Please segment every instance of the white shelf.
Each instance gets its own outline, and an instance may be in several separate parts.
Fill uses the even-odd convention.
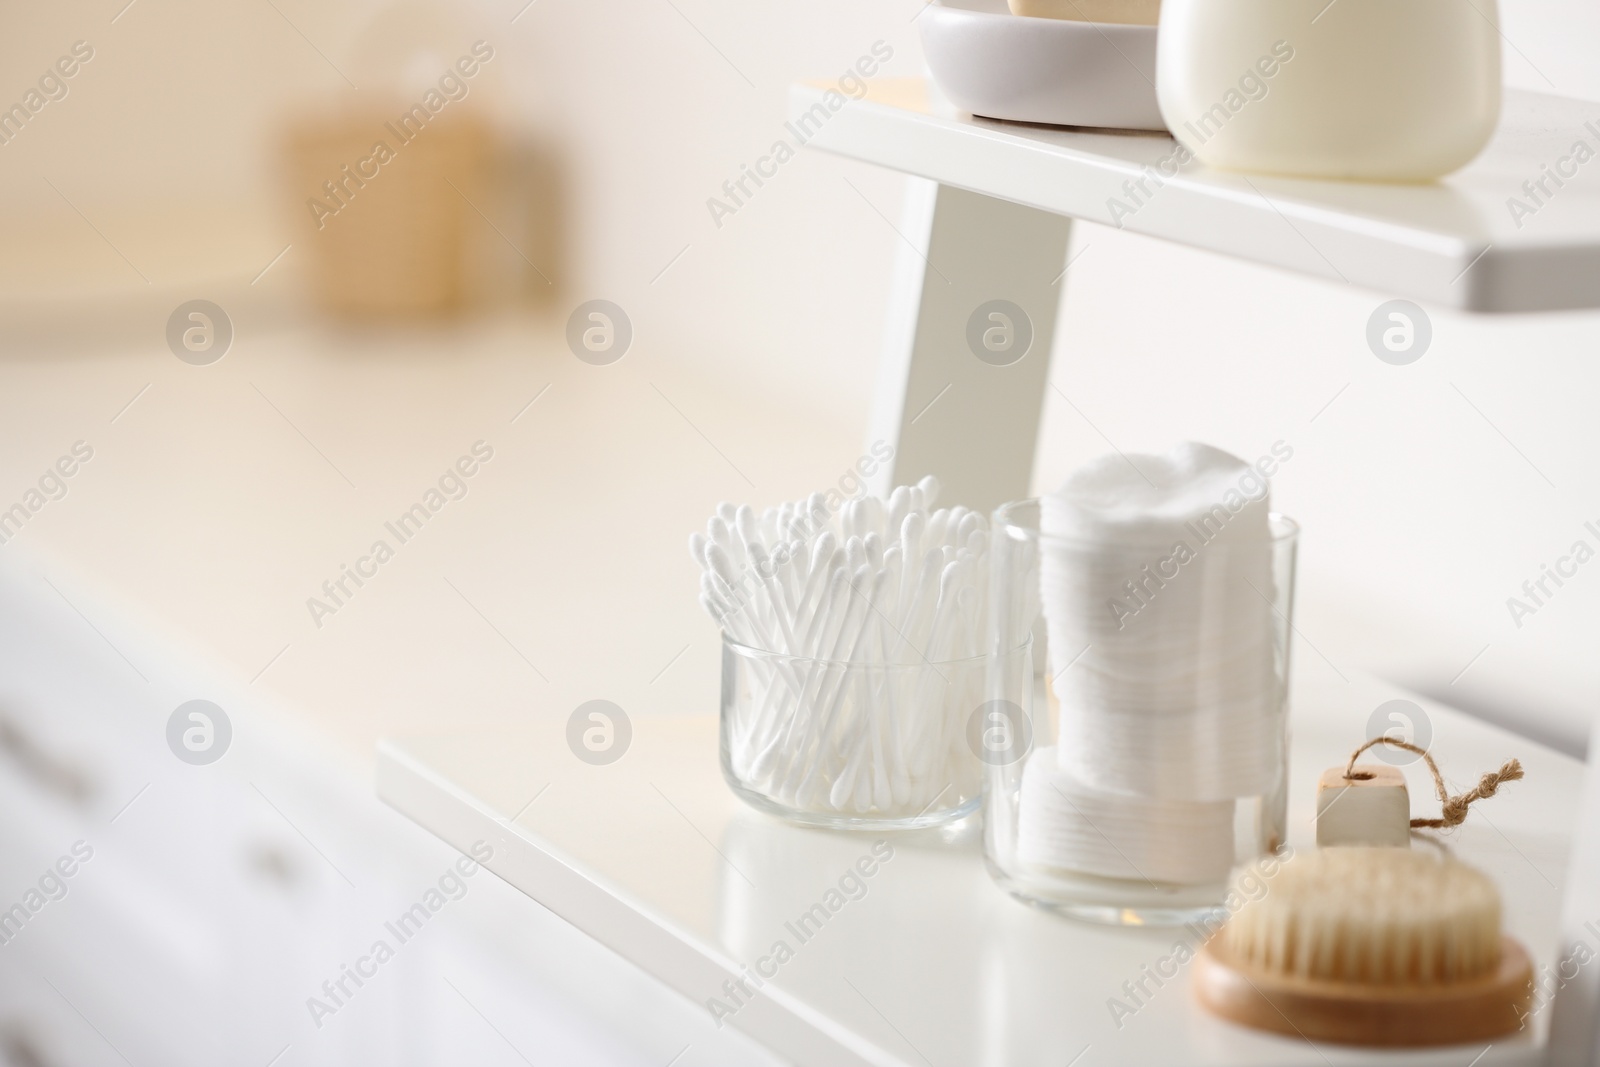
[[[1600,104],[1522,92],[1507,93],[1501,126],[1488,149],[1468,167],[1436,184],[1405,185],[1311,181],[1216,171],[1192,163],[1158,189],[1147,177],[1142,206],[1123,188],[1172,154],[1176,142],[1166,134],[1045,127],[971,117],[933,99],[922,79],[884,79],[872,84],[867,96],[804,128],[810,146],[1051,212],[1139,233],[1416,300],[1473,311],[1518,312],[1600,307],[1600,162],[1582,167],[1538,207],[1521,188],[1569,153],[1579,138],[1600,151],[1600,110]],[[792,121],[822,102],[827,83],[805,83],[791,89]],[[1518,225],[1506,203],[1513,196],[1539,209]],[[1138,210],[1114,219],[1112,199]]]
[[[894,858],[803,945],[784,926],[816,903],[878,837],[798,829],[748,810],[731,795],[720,775],[713,717],[636,717],[631,748],[618,763],[596,768],[579,762],[566,748],[564,713],[518,725],[382,744],[377,783],[382,798],[459,849],[484,840],[496,850],[489,869],[699,1005],[784,938],[796,952],[755,999],[727,1021],[800,1067],[1064,1067],[1347,1067],[1442,1067],[1538,1064],[1548,1010],[1525,1032],[1482,1047],[1379,1054],[1248,1031],[1205,1015],[1193,1002],[1185,969],[1118,1028],[1107,1002],[1187,935],[1180,929],[1116,929],[1073,922],[1023,905],[999,889],[986,874],[974,825],[957,834],[893,838]],[[1446,773],[1465,782],[1513,754],[1522,759],[1528,776],[1482,806],[1447,840],[1452,848],[1495,878],[1504,893],[1507,930],[1527,944],[1539,966],[1552,964],[1581,763],[1419,698],[1431,718],[1434,751]],[[1366,734],[1372,707],[1399,694],[1391,687],[1356,678],[1320,685],[1297,681],[1289,841],[1310,848],[1312,792],[1318,771],[1340,762]],[[1414,811],[1437,811],[1422,776],[1412,771]]]

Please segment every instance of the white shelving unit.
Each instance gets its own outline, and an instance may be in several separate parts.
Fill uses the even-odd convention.
[[[1112,1067],[1284,1067],[1530,1065],[1546,1062],[1547,1002],[1524,1031],[1486,1047],[1381,1052],[1321,1045],[1246,1030],[1208,1016],[1193,1003],[1184,973],[1138,998],[1132,1018],[1112,1013],[1111,1002],[1136,1003],[1126,987],[1193,932],[1099,927],[1062,920],[1014,901],[989,880],[973,825],[893,840],[894,858],[808,938],[786,925],[815,905],[874,844],[874,838],[793,828],[744,808],[721,781],[715,720],[698,708],[666,708],[682,717],[640,719],[622,761],[594,768],[571,758],[559,720],[386,743],[380,750],[379,795],[453,845],[495,844],[494,872],[698,1004],[738,1009],[725,1021],[801,1067]],[[1440,183],[1410,186],[1343,184],[1160,168],[1175,146],[1167,135],[1046,128],[975,119],[935,104],[922,80],[879,81],[861,101],[830,98],[823,83],[793,87],[790,128],[810,146],[914,175],[899,233],[904,238],[870,438],[896,446],[875,489],[937,473],[953,501],[981,508],[1026,496],[1073,219],[1097,223],[1465,312],[1527,312],[1600,307],[1600,183],[1573,178],[1519,222],[1506,204],[1584,138],[1600,145],[1600,105],[1511,93],[1497,139],[1472,166]],[[1507,926],[1547,968],[1561,949],[1563,888],[1584,764],[1420,698],[1431,717],[1439,762],[1467,776],[1518,754],[1529,775],[1467,821],[1449,847],[1492,874],[1505,892]],[[1338,683],[1296,680],[1290,844],[1312,846],[1310,783],[1365,737],[1369,710],[1396,690],[1361,678]],[[1014,303],[1027,318],[1032,341],[1003,366],[974,356],[967,329],[978,307],[994,299]],[[752,998],[735,992],[781,940],[793,950]],[[1568,1029],[1591,1026],[1588,1016],[1568,1014]]]

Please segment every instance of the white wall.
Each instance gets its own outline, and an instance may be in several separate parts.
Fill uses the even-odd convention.
[[[1436,312],[1433,351],[1411,368],[1380,365],[1364,347],[1363,323],[1384,294],[1349,291],[1084,224],[1075,238],[1084,253],[1068,282],[1054,381],[1123,450],[1158,449],[1181,437],[1201,437],[1252,457],[1281,437],[1297,450],[1276,484],[1279,504],[1305,522],[1299,650],[1336,670],[1365,668],[1576,745],[1600,681],[1593,650],[1600,604],[1600,563],[1584,571],[1518,630],[1504,602],[1600,516],[1600,486],[1589,462],[1600,436],[1590,412],[1600,376],[1589,355],[1600,339],[1600,316],[1480,319]],[[445,55],[482,36],[499,48],[505,113],[561,148],[568,181],[572,300],[603,296],[629,309],[641,350],[744,389],[778,390],[853,434],[863,425],[883,321],[904,179],[857,164],[803,152],[719,228],[705,202],[779,136],[788,82],[837,74],[882,39],[895,49],[886,74],[921,73],[915,21],[921,0],[734,3],[730,0],[536,0],[476,0],[423,18]],[[0,149],[0,192],[8,219],[88,250],[63,261],[58,275],[82,283],[89,255],[106,286],[138,285],[42,180],[50,177],[135,260],[172,273],[206,263],[217,235],[119,224],[123,216],[223,203],[270,257],[283,219],[270,146],[286,107],[333,108],[360,97],[333,67],[365,72],[362,29],[384,4],[295,0],[223,8],[198,0],[141,0],[111,24],[126,0],[0,14],[0,99],[17,95],[75,38],[93,40],[98,57],[17,143]],[[1600,11],[1574,0],[1514,0],[1504,9],[1507,79],[1514,85],[1600,99],[1600,73],[1589,55]],[[1047,487],[1106,442],[1052,395],[1041,450],[1038,482]],[[5,277],[38,282],[42,254]]]

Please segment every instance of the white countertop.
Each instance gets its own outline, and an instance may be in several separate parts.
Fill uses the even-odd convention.
[[[85,334],[66,321],[41,332],[0,330],[0,511],[17,501],[79,439],[95,453],[0,551],[8,669],[0,674],[0,713],[49,759],[93,775],[94,801],[80,812],[12,751],[0,753],[0,790],[7,804],[4,883],[17,893],[77,835],[101,849],[101,880],[83,883],[29,942],[3,952],[4,1028],[23,1015],[49,1062],[120,1063],[94,1026],[140,1063],[199,1063],[216,1047],[266,1060],[292,1042],[281,1064],[391,1060],[496,1062],[521,1047],[575,1064],[662,1065],[692,1041],[680,1066],[768,1062],[739,1034],[713,1032],[701,1015],[650,978],[492,878],[471,893],[405,962],[403,975],[322,1030],[308,1018],[304,998],[457,856],[373,797],[374,749],[385,732],[511,722],[604,695],[638,712],[715,698],[712,628],[679,587],[696,576],[680,540],[654,531],[699,525],[716,499],[751,490],[662,397],[664,393],[770,494],[809,489],[815,464],[853,461],[854,434],[777,410],[751,413],[641,341],[621,365],[589,368],[567,353],[556,324],[527,317],[363,335],[280,320],[261,305],[233,305],[239,335],[227,358],[208,368],[179,363],[159,338],[169,308],[135,300],[125,321],[108,311]],[[493,443],[496,457],[335,616],[316,629],[304,603],[479,438]],[[235,742],[220,763],[197,769],[172,757],[163,728],[176,704],[196,697],[216,701],[232,715]],[[264,850],[295,876],[288,906],[251,858]],[[550,391],[513,423],[516,413],[547,384]],[[655,509],[654,525],[640,522],[639,501]],[[405,1003],[405,1026],[386,1010]]]
[[[772,500],[801,495],[846,470],[860,455],[859,431],[703,373],[640,335],[624,360],[602,368],[581,363],[566,349],[560,321],[529,316],[367,333],[298,322],[259,306],[236,310],[234,348],[217,364],[198,368],[175,360],[161,338],[168,307],[148,305],[96,327],[106,338],[89,346],[79,334],[0,339],[0,510],[11,505],[78,439],[94,447],[94,456],[0,553],[26,556],[54,577],[67,576],[125,615],[213,662],[326,739],[368,781],[377,739],[396,731],[523,720],[541,708],[560,716],[587,699],[611,698],[638,715],[715,706],[716,633],[691,596],[699,575],[683,546],[720,499]],[[362,554],[454,461],[482,439],[495,449],[461,500],[451,502],[335,615],[315,626],[306,601]]]

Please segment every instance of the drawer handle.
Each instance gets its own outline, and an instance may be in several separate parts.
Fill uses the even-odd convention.
[[[79,807],[87,806],[97,792],[88,774],[81,769],[56,757],[41,747],[10,718],[0,717],[0,749],[12,758],[25,775],[47,791]]]
[[[5,1062],[13,1067],[57,1067],[59,1061],[48,1058],[26,1030],[15,1026],[8,1026],[0,1043],[5,1055]]]

